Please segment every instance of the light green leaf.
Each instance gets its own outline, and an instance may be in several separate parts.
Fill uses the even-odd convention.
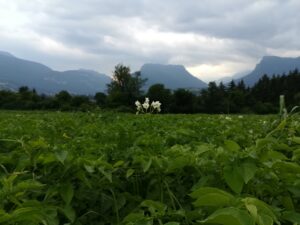
[[[255,205],[257,209],[259,215],[265,214],[266,215],[270,217],[273,221],[277,221],[277,218],[272,209],[269,205],[262,201],[258,199],[250,197],[249,197],[242,199],[242,202],[244,202],[246,206],[249,205]],[[268,220],[267,217],[262,217],[262,219],[264,219]]]
[[[114,168],[122,166],[124,163],[124,161],[122,160],[120,160],[116,162],[113,166]]]
[[[257,221],[258,225],[273,225],[274,223],[273,218],[268,215],[264,214],[260,214],[259,216],[258,214],[258,219]]]
[[[55,155],[59,162],[62,162],[60,163],[64,164],[64,162],[66,159],[68,155],[68,152],[66,151],[57,151],[59,152],[55,152]]]
[[[140,212],[136,213],[131,213],[126,216],[123,221],[124,222],[133,222],[133,223],[144,219],[145,218],[143,212]]]
[[[227,184],[235,193],[240,194],[243,188],[244,182],[244,180],[241,174],[241,168],[237,166],[233,166],[235,167],[225,167],[224,170],[224,175],[223,175],[225,180]]]
[[[247,209],[251,215],[254,220],[257,221],[258,219],[257,207],[255,205],[251,204],[247,204],[245,205]]]
[[[168,160],[168,165],[167,172],[171,173],[172,172],[176,172],[174,171],[179,170],[187,166],[192,164],[192,160],[191,157],[183,156],[176,156],[178,157],[170,158],[169,162]]]
[[[37,181],[33,180],[25,180],[20,182],[14,187],[16,192],[26,190],[37,190],[41,189],[46,185],[44,185]]]
[[[212,224],[231,225],[253,225],[255,224],[254,220],[245,210],[241,210],[236,208],[230,207],[231,208],[226,208],[220,209],[216,211],[206,219],[199,222],[206,224]]]
[[[158,216],[156,215],[162,216],[164,215],[167,208],[168,207],[164,204],[160,202],[151,200],[147,200],[143,201],[140,205],[143,207],[147,207],[149,210],[152,216]]]
[[[151,158],[146,162],[147,161],[142,161],[143,172],[145,173],[146,172],[150,169],[152,162],[152,158]]]
[[[253,178],[257,170],[257,168],[255,164],[256,163],[250,162],[244,162],[241,166],[241,172],[243,179],[246,184]]]
[[[135,171],[135,170],[130,168],[130,169],[127,170],[126,174],[126,178],[128,178],[132,176]]]
[[[131,213],[124,218],[123,221],[124,224],[133,225],[140,225],[138,224],[143,225],[141,224],[146,225],[151,225],[153,224],[153,220],[151,218],[147,217],[145,217],[143,212],[139,212],[135,213]]]
[[[290,138],[294,143],[299,144],[300,144],[300,137],[293,136],[295,137]]]
[[[279,172],[284,173],[290,173],[294,174],[296,173],[300,173],[300,168],[299,164],[291,162],[284,162],[280,161],[278,162],[277,162],[273,164],[273,168],[278,170]]]
[[[225,149],[231,151],[236,152],[240,150],[240,146],[235,142],[231,140],[226,140],[225,139],[224,144]]]
[[[295,161],[300,159],[300,149],[297,149],[293,151],[293,155],[292,160]]]
[[[197,207],[206,206],[218,206],[220,207],[228,205],[235,199],[234,196],[222,190],[216,188],[206,187],[201,187],[194,191],[190,194],[191,197],[196,198],[196,200],[193,204]]]
[[[106,171],[101,167],[98,168],[99,170],[110,183],[112,183],[112,172],[110,171]]]
[[[85,165],[84,166],[84,167],[88,173],[94,173],[95,171],[94,167],[93,166]]]
[[[9,223],[7,222],[11,221],[11,215],[7,214],[4,210],[0,209],[0,223]]]
[[[15,210],[11,215],[11,221],[9,221],[10,223],[13,222],[29,221],[32,222],[41,222],[44,218],[44,217],[40,211],[39,213],[39,209],[34,207],[23,207],[25,208],[20,208]]]
[[[277,151],[269,150],[268,151],[261,155],[260,161],[272,161],[285,160],[289,159],[282,153]]]
[[[209,146],[210,145],[205,145],[203,144],[196,147],[196,153],[199,155],[211,150]]]

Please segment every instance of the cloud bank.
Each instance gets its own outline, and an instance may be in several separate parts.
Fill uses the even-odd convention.
[[[296,0],[227,0],[204,0],[200,1],[172,0],[83,0],[79,1],[63,0],[12,0],[0,2],[0,49],[10,52],[18,56],[40,62],[60,70],[80,68],[88,68],[111,74],[115,64],[122,63],[131,66],[132,70],[137,70],[145,63],[182,64],[191,72],[198,77],[206,81],[212,80],[238,72],[252,69],[263,55],[300,56],[300,43],[298,39],[300,35],[300,15],[298,11],[300,7],[300,1]]]

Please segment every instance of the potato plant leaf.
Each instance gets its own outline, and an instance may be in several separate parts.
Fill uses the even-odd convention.
[[[224,168],[224,173],[223,175],[225,180],[227,184],[235,193],[240,194],[243,188],[244,183],[244,179],[242,175],[241,174],[241,168],[237,166],[231,167],[232,166],[228,166]]]
[[[189,195],[197,200],[193,203],[196,207],[207,206],[216,206],[220,207],[225,206],[229,206],[231,202],[233,202],[235,198],[234,197],[234,196],[222,190],[216,188],[206,187],[201,187],[191,193],[192,194]]]
[[[245,184],[247,184],[254,176],[257,170],[257,168],[255,164],[256,163],[250,162],[244,162],[241,166],[241,173]]]
[[[295,136],[291,138],[290,137],[291,141],[292,141],[297,144],[300,144],[300,137],[297,137]]]
[[[246,212],[248,211],[238,209],[233,207],[229,207],[231,208],[225,208],[217,210],[206,219],[198,222],[205,224],[212,224],[231,225],[253,225],[256,223],[255,222],[251,216]]]
[[[294,212],[296,211],[286,211],[282,213],[282,218],[287,221],[291,222],[295,224],[300,224],[300,213]]]
[[[98,169],[111,184],[112,182],[112,172],[110,171],[105,171],[104,168],[100,167]]]
[[[234,141],[230,140],[226,140],[224,143],[224,145],[225,149],[229,151],[236,152],[240,150],[240,146]]]
[[[130,169],[127,170],[126,174],[126,178],[128,178],[132,176],[134,174],[135,170],[130,168]]]
[[[66,205],[63,209],[61,209],[64,214],[69,220],[69,221],[73,223],[75,221],[76,215],[76,214],[74,210],[70,205]]]
[[[260,215],[263,217],[261,219],[268,221],[270,220],[268,218],[270,217],[272,221],[276,221],[278,220],[277,217],[271,207],[272,206],[270,206],[264,202],[258,199],[250,197],[247,197],[243,199],[242,202],[244,202],[246,207],[250,205],[250,206],[252,205],[256,207],[257,209],[258,214]],[[262,215],[266,215],[264,216],[262,216]]]
[[[64,162],[66,159],[68,155],[68,151],[57,151],[56,153],[55,151],[55,155],[57,159],[57,160],[63,164],[64,164]]]
[[[59,191],[61,196],[66,204],[66,205],[70,205],[71,202],[73,198],[74,194],[74,190],[72,184],[69,182],[61,186]]]
[[[167,207],[166,205],[160,202],[151,200],[147,200],[143,201],[140,205],[142,207],[147,207],[150,212],[152,216],[163,216],[165,214]]]

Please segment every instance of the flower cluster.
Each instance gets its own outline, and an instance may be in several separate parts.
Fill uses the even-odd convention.
[[[149,98],[145,98],[145,100],[143,104],[138,101],[135,102],[136,108],[137,106],[137,110],[136,114],[143,113],[154,113],[156,110],[156,112],[160,112],[161,110],[161,103],[158,101],[152,101],[150,105],[150,101]]]

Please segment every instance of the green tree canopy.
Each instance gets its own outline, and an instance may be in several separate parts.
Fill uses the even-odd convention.
[[[172,94],[170,90],[171,89],[164,88],[166,87],[162,84],[155,84],[149,87],[149,88],[146,96],[150,98],[150,100],[156,101],[160,101],[162,104],[162,109],[164,112],[168,112],[169,110],[170,105],[172,102]]]
[[[134,104],[135,100],[139,98],[139,97],[142,93],[141,89],[144,84],[146,80],[141,78],[141,76],[140,72],[137,72],[132,75],[130,72],[130,68],[121,64],[118,64],[115,68],[112,80],[110,84],[108,84],[108,101],[111,106],[115,106],[120,105],[130,106]]]

